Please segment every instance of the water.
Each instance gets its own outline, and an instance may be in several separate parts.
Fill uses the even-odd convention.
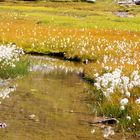
[[[10,97],[3,100],[0,106],[0,121],[5,123],[8,126],[5,128],[1,128],[0,131],[1,140],[103,140],[102,132],[96,126],[82,125],[80,123],[81,120],[87,120],[94,117],[91,112],[86,100],[89,95],[87,93],[88,87],[86,83],[80,78],[78,74],[82,71],[82,65],[55,59],[51,59],[47,57],[30,57],[33,61],[33,65],[29,74],[10,83],[16,85],[16,91],[15,91],[9,95]],[[116,140],[123,140],[122,135],[116,134],[109,139]]]

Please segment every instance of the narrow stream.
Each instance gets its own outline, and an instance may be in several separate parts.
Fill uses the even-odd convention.
[[[3,100],[0,106],[0,121],[6,123],[7,127],[0,130],[0,135],[2,140],[100,140],[104,139],[101,131],[96,130],[95,134],[92,130],[94,126],[85,125],[81,125],[78,121],[94,117],[88,105],[86,99],[88,95],[87,93],[88,87],[86,83],[78,76],[78,73],[82,71],[82,66],[78,65],[71,62],[65,62],[61,60],[53,59],[46,57],[31,57],[34,63],[29,74],[12,82],[12,84],[16,85],[16,91],[9,94],[10,97]],[[122,135],[115,134],[117,135],[112,136],[111,140],[122,140]]]

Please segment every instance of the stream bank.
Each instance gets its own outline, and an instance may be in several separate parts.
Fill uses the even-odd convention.
[[[0,134],[3,140],[13,140],[17,139],[24,140],[62,140],[100,140],[104,139],[104,135],[112,128],[101,125],[99,126],[95,125],[81,124],[81,120],[89,120],[95,117],[90,107],[90,103],[88,99],[90,95],[89,89],[89,85],[84,81],[83,81],[79,75],[82,71],[82,66],[77,63],[60,60],[59,59],[42,56],[41,57],[31,56],[32,66],[30,69],[30,73],[27,75],[12,82],[16,85],[16,89],[14,92],[9,94],[9,98],[4,99],[0,105],[1,117],[2,122],[6,123],[7,127],[0,130]],[[119,140],[124,139],[123,134],[115,133],[115,134],[108,138],[114,140],[112,139]]]

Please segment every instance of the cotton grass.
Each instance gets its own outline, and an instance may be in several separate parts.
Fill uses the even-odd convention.
[[[24,54],[23,49],[19,48],[14,44],[8,44],[6,45],[0,45],[0,78],[4,78],[2,79],[8,78],[15,77],[19,75],[21,75],[27,72],[27,67],[28,63],[23,56]]]

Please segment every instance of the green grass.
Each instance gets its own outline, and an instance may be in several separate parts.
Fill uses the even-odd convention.
[[[0,78],[5,79],[11,78],[15,78],[19,76],[22,76],[28,73],[28,69],[29,63],[27,59],[28,58],[25,58],[16,63],[16,67],[13,68],[8,66],[3,68],[0,68]]]
[[[35,4],[32,5],[32,3],[25,6],[18,5],[6,6],[5,5],[1,6],[0,7],[0,14],[3,14],[8,12],[18,14],[22,16],[32,20],[38,23],[41,23],[48,26],[68,28],[78,28],[99,29],[110,29],[125,30],[136,31],[140,31],[140,27],[139,23],[140,21],[140,17],[138,13],[137,15],[138,7],[134,6],[130,7],[121,7],[109,1],[103,2],[104,1],[100,1],[94,4],[84,3],[63,3],[65,4],[53,3],[49,2],[41,5]],[[122,18],[118,17],[111,12],[120,11],[125,11],[127,10],[131,13],[135,14],[136,16],[132,18]]]

